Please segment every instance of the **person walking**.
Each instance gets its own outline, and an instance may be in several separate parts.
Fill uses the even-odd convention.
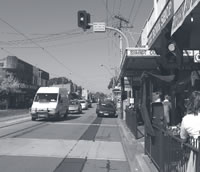
[[[200,135],[200,92],[196,91],[193,91],[191,95],[188,102],[187,106],[187,110],[186,114],[183,118],[181,123],[180,134],[181,140],[182,138],[184,143],[185,142],[187,141],[189,137],[194,138],[191,140],[194,140],[199,141],[197,140]],[[187,166],[187,172],[196,172],[196,155],[193,150],[191,150],[190,155]]]

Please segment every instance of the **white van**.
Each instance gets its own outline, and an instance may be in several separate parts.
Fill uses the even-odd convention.
[[[65,118],[67,117],[69,104],[68,97],[67,89],[63,88],[55,87],[40,87],[37,92],[34,98],[32,106],[30,110],[30,113],[33,121],[39,118],[44,118],[48,119],[52,118],[56,119]]]

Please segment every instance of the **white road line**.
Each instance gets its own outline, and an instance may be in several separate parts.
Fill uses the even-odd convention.
[[[62,125],[80,125],[91,126],[89,125],[93,126],[97,126],[110,127],[117,127],[120,125],[116,124],[96,124],[82,123],[74,123],[60,122],[53,122],[55,123],[50,123],[48,124]]]

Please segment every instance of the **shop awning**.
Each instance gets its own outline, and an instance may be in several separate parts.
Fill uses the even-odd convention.
[[[121,66],[121,70],[120,77],[132,77],[135,84],[140,83],[141,79],[141,76],[144,71],[152,71],[150,72],[156,71],[158,66],[157,62],[157,58],[159,58],[161,57],[154,52],[156,51],[145,49],[147,48],[135,48],[137,47],[133,48],[126,49],[125,54],[122,61]]]

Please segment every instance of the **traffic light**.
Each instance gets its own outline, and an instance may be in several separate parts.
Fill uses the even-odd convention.
[[[170,32],[167,32],[164,34],[162,48],[163,46],[162,52],[163,50],[163,54],[162,54],[164,58],[163,59],[163,66],[164,68],[173,69],[180,69],[182,66],[182,56],[181,51],[177,45],[177,44],[173,38],[171,37]]]
[[[90,14],[85,11],[86,10],[80,10],[82,11],[78,11],[78,27],[79,27],[83,28],[84,32],[87,28],[88,30],[90,27],[89,22],[90,24]]]

